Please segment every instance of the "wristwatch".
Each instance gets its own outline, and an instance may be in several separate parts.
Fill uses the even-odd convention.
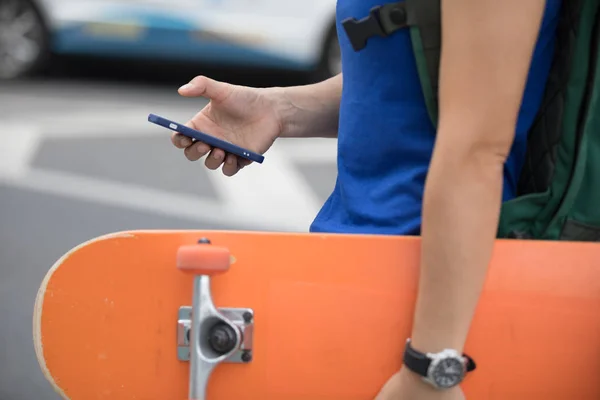
[[[423,353],[416,350],[411,346],[410,337],[407,341],[403,358],[403,363],[408,369],[421,376],[425,382],[437,389],[448,389],[461,383],[465,377],[467,372],[473,371],[476,367],[475,363],[472,358],[465,354],[461,354],[455,350],[451,349],[446,349],[438,353]]]

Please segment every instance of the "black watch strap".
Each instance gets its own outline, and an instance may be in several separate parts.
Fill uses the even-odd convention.
[[[409,339],[406,344],[405,349],[403,360],[404,364],[408,369],[426,378],[431,361],[424,353],[419,352],[412,348],[410,341]]]
[[[416,373],[426,378],[428,371],[429,367],[431,363],[431,359],[426,356],[426,354],[420,352],[414,349],[411,345],[410,339],[406,344],[403,359],[404,364],[411,370]],[[474,360],[469,356],[463,353],[463,357],[465,357],[467,361],[466,369],[468,373],[469,372],[473,371],[476,367]]]

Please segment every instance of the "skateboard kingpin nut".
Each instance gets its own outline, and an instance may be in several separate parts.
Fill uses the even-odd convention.
[[[232,351],[236,348],[237,341],[237,337],[236,332],[228,323],[220,322],[211,327],[208,336],[208,340],[209,344],[214,351],[220,355],[226,354]]]

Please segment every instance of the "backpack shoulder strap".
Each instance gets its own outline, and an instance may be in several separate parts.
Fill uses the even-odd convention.
[[[423,93],[428,112],[433,125],[437,127],[438,111],[438,87],[441,44],[441,9],[440,0],[406,0],[405,3],[407,24],[410,30],[410,34],[418,72]],[[381,12],[381,22],[384,27],[394,25],[386,12],[386,5]]]
[[[406,0],[375,7],[371,10],[370,15],[360,20],[349,18],[343,21],[342,24],[355,51],[359,51],[366,46],[366,42],[370,37],[377,36],[386,37],[402,29],[409,29],[418,72],[425,100],[430,118],[434,126],[437,126],[438,110],[438,82],[441,45],[441,9],[440,0]]]

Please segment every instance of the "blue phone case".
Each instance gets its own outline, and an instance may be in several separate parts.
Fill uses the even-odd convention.
[[[197,140],[207,144],[212,147],[221,149],[228,153],[259,163],[263,163],[264,157],[261,155],[210,135],[204,133],[167,119],[150,113],[147,120],[158,125],[182,134],[183,135]]]

